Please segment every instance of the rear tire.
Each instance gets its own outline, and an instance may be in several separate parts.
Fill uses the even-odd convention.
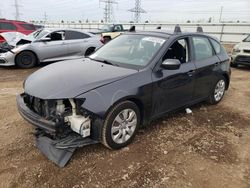
[[[216,83],[208,99],[209,104],[213,104],[212,105],[219,103],[222,99],[225,93],[226,87],[226,79],[223,77],[221,77]]]
[[[24,52],[20,52],[16,57],[16,60],[15,61],[17,66],[21,68],[24,68],[25,69],[34,67],[37,63],[37,59],[34,53],[33,53],[29,51],[22,51]]]
[[[91,47],[87,49],[85,53],[85,56],[89,56],[90,55],[95,51],[95,47]]]
[[[112,108],[110,112],[108,114],[104,122],[102,130],[102,143],[107,147],[110,149],[119,149],[126,146],[133,141],[134,138],[136,134],[140,124],[140,113],[139,109],[136,104],[130,101],[123,101]]]

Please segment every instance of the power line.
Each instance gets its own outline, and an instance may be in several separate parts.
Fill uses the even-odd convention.
[[[15,0],[14,6],[15,8],[15,19],[18,20],[20,19],[20,14],[21,16],[19,9],[20,6],[18,0]]]
[[[134,22],[136,23],[140,22],[141,16],[140,17],[141,13],[146,13],[146,12],[145,10],[141,8],[141,0],[135,0],[135,7],[129,10],[129,11],[134,13]]]
[[[99,2],[105,3],[104,8],[104,21],[107,23],[109,23],[113,21],[114,19],[113,8],[113,4],[118,4],[116,1],[112,0],[99,0]]]
[[[47,14],[48,13],[44,12],[44,23],[46,23],[48,18]]]
[[[222,7],[221,5],[220,14],[219,22],[221,22],[223,10],[223,5]]]

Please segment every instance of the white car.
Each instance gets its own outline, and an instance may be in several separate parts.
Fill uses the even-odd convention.
[[[233,67],[237,67],[239,65],[249,65],[250,67],[250,35],[246,38],[240,43],[234,46],[233,50],[232,51],[231,62],[231,66]]]
[[[0,45],[0,66],[11,66],[16,65],[22,68],[30,68],[40,63],[46,62],[50,62],[80,58],[91,54],[98,48],[103,45],[100,41],[98,37],[90,33],[69,29],[40,29],[28,35],[26,35],[16,32],[8,32],[0,34],[6,41]]]

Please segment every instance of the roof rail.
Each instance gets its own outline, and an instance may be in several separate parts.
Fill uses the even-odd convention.
[[[160,30],[161,28],[161,26],[157,26],[159,27],[155,28]]]
[[[135,27],[136,29],[135,25],[134,25],[130,27],[129,32],[135,32]]]
[[[203,28],[200,26],[197,27],[197,32],[202,33],[203,33]]]
[[[181,33],[181,29],[178,23],[175,27],[174,32],[175,33]]]

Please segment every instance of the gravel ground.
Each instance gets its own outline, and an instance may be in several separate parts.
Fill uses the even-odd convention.
[[[11,187],[93,187],[165,187],[176,188],[195,187],[199,188],[214,187],[239,188],[250,187],[250,108],[250,68],[244,68],[232,69],[231,85],[222,102],[214,106],[210,106],[205,103],[191,107],[193,114],[187,114],[183,111],[175,113],[154,122],[149,127],[140,130],[133,143],[127,147],[117,151],[111,151],[100,145],[95,145],[82,148],[77,151],[68,165],[64,168],[59,168],[42,155],[34,145],[33,130],[31,126],[21,118],[16,109],[15,94],[22,92],[22,83],[26,76],[38,69],[22,70],[15,68],[0,68],[0,152],[0,187],[6,188]]]

